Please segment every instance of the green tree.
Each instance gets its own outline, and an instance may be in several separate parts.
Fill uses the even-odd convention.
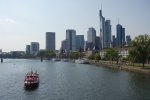
[[[95,60],[99,61],[101,58],[99,53],[96,53],[94,56]]]
[[[45,55],[47,58],[52,58],[56,57],[56,53],[55,52],[50,50],[46,50]]]
[[[136,56],[138,60],[138,61],[142,62],[143,67],[143,69],[145,65],[144,65],[146,61],[147,61],[149,56],[150,56],[150,36],[146,34],[144,35],[140,35],[136,37],[135,38],[133,42],[131,43],[133,43],[134,51],[136,52]]]
[[[87,58],[90,60],[94,60],[95,58],[96,57],[92,54]]]
[[[106,53],[106,58],[111,61],[112,61],[112,64],[114,60],[116,60],[118,64],[119,54],[118,56],[118,51],[112,48],[111,48],[107,50]]]
[[[73,59],[78,59],[80,56],[80,52],[71,52],[69,55],[70,58]]]

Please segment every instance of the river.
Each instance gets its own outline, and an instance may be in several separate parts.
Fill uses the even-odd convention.
[[[150,100],[150,76],[118,70],[113,70],[108,68],[102,67],[98,67],[94,65],[78,64],[67,62],[60,62],[46,61],[40,62],[40,60],[36,60],[16,59],[4,59],[4,63],[0,64],[0,100]],[[38,88],[34,90],[30,91],[24,89],[24,78],[27,72],[29,72],[31,69],[38,72],[40,76],[40,83]]]

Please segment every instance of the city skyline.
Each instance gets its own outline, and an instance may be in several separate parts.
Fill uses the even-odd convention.
[[[116,27],[119,18],[120,24],[126,28],[126,35],[131,35],[132,40],[136,36],[140,34],[150,34],[150,29],[148,28],[150,25],[150,14],[147,13],[150,8],[149,6],[150,0],[131,0],[133,1],[127,0],[126,1],[120,0],[116,0],[112,1],[108,0],[93,0],[89,1],[85,0],[79,1],[81,0],[72,1],[66,0],[58,1],[60,0],[53,1],[43,0],[45,1],[35,0],[31,1],[27,0],[23,1],[15,0],[5,1],[7,0],[2,0],[0,4],[0,8],[1,13],[0,20],[0,47],[4,52],[16,50],[21,50],[25,51],[25,45],[33,41],[38,41],[40,44],[40,48],[43,49],[45,48],[45,32],[54,31],[56,34],[56,49],[59,49],[61,46],[61,41],[65,39],[66,29],[75,29],[77,35],[83,35],[87,38],[87,31],[89,27],[95,28],[98,37],[100,33],[99,24],[99,11],[101,8],[101,3],[102,5],[103,15],[111,21],[112,29],[112,35],[116,35]]]

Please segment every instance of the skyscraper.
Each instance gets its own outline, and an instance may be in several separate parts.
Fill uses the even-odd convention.
[[[84,45],[85,41],[84,39],[84,35],[77,35],[76,38],[76,48],[78,52],[80,49],[84,49]]]
[[[26,54],[30,54],[30,45],[26,45]]]
[[[127,35],[126,38],[126,44],[129,46],[131,42],[131,38],[130,35]]]
[[[94,47],[95,46],[96,36],[96,30],[92,27],[88,29],[87,36],[87,42],[89,43],[93,43]]]
[[[104,41],[105,27],[105,17],[102,16],[102,10],[99,11],[100,23],[100,49],[104,48]]]
[[[122,45],[125,45],[126,44],[125,39],[125,28],[122,28]]]
[[[101,9],[99,13],[100,21],[100,47],[101,49],[106,48],[110,48],[111,44],[111,25],[110,20],[106,20],[105,22],[105,17],[102,16],[102,11]]]
[[[39,51],[39,43],[37,42],[31,42],[30,49],[30,54],[35,55],[37,55]]]
[[[110,48],[111,44],[111,27],[110,20],[106,20],[105,23],[105,29],[104,40],[104,44],[103,48]]]
[[[66,39],[68,42],[68,50],[71,51],[76,51],[76,31],[72,29],[68,29],[67,31],[66,29]]]
[[[46,50],[50,50],[54,51],[55,49],[55,32],[46,32]]]
[[[100,37],[98,36],[96,37],[95,50],[100,50]]]
[[[116,29],[116,34],[117,38],[116,36],[117,40],[117,46],[120,46],[125,45],[125,28],[121,27],[123,26],[119,24],[117,24]]]
[[[112,47],[116,47],[116,38],[114,34],[112,37]]]
[[[61,42],[61,46],[62,50],[68,50],[68,41],[67,40],[64,40]]]

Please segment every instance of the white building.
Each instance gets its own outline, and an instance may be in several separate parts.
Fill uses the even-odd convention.
[[[125,48],[115,48],[115,50],[117,50],[119,55],[123,58],[126,58],[129,54],[129,49],[131,48],[127,47]],[[108,49],[102,49],[100,52],[101,59],[102,58],[104,58]]]

